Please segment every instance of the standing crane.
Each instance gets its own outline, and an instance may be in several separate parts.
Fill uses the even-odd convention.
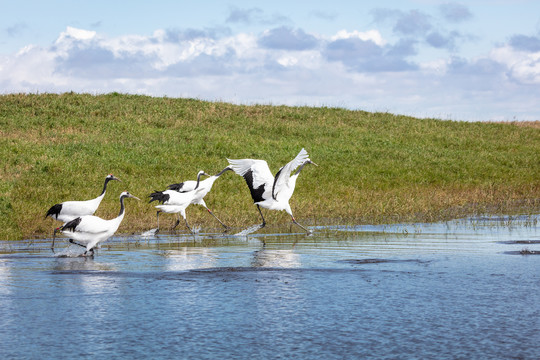
[[[84,201],[67,201],[53,205],[48,211],[45,217],[49,216],[54,219],[65,223],[77,217],[85,215],[93,215],[99,206],[105,195],[108,183],[113,180],[120,181],[120,180],[110,173],[105,179],[103,189],[100,195],[96,198]]]

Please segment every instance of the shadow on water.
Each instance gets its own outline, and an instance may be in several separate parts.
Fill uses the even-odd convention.
[[[415,259],[347,259],[343,260],[339,260],[339,262],[358,265],[361,264],[373,264],[394,263],[411,263],[426,264],[426,265],[430,263],[430,261],[427,261]]]

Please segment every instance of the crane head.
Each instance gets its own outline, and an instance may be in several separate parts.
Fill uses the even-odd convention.
[[[120,179],[116,178],[113,174],[109,174],[107,177],[108,180],[112,180],[121,181]]]
[[[121,193],[120,197],[121,199],[126,197],[131,198],[133,198],[140,201],[140,199],[139,198],[135,196],[130,194],[128,191],[125,191]]]

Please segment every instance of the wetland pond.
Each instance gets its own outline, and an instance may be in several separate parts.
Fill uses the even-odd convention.
[[[540,255],[540,216],[523,217],[475,218],[432,224],[312,227],[313,235],[267,230],[244,236],[213,234],[170,234],[117,236],[104,243],[93,258],[76,257],[81,250],[62,239],[56,241],[56,253],[52,253],[49,239],[19,242],[0,242],[0,358],[5,359],[141,358],[238,359],[360,359],[368,358],[540,359]]]

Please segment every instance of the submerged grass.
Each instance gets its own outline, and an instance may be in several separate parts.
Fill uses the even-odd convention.
[[[171,183],[194,178],[199,170],[215,173],[227,166],[226,158],[265,158],[274,173],[304,146],[319,167],[306,167],[300,176],[291,203],[297,219],[306,225],[330,223],[376,223],[412,221],[434,221],[481,213],[500,213],[537,212],[540,201],[540,127],[533,123],[517,126],[513,123],[473,123],[415,118],[384,113],[373,113],[341,109],[260,105],[246,106],[189,99],[158,98],[114,93],[96,96],[85,94],[14,94],[0,96],[0,154],[2,161],[0,176],[0,239],[18,239],[49,235],[57,223],[43,216],[50,206],[61,201],[92,198],[98,196],[105,176],[111,172],[124,181],[111,183],[106,197],[96,214],[105,218],[114,217],[118,210],[118,195],[125,189],[144,199],[154,189],[161,190]],[[236,228],[257,223],[259,218],[242,178],[229,172],[219,179],[206,199],[208,206],[226,223]],[[129,201],[121,232],[140,232],[155,226],[155,208],[146,201]],[[190,207],[187,212],[190,223],[218,229],[219,224],[199,207]],[[284,213],[266,212],[267,223],[285,223],[290,220]]]

